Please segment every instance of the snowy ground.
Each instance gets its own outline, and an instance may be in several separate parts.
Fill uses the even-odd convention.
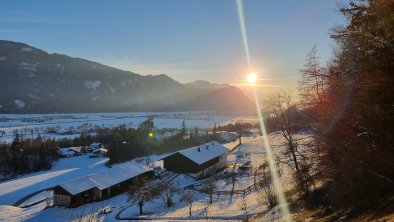
[[[4,142],[8,143],[12,141],[14,132],[17,130],[26,137],[35,137],[39,134],[47,138],[72,138],[79,135],[82,130],[93,130],[97,126],[110,128],[125,124],[131,127],[138,127],[138,125],[148,118],[153,118],[155,126],[160,129],[165,128],[180,128],[184,119],[187,127],[192,127],[205,128],[212,127],[215,123],[220,125],[240,119],[240,116],[234,116],[226,114],[211,112],[194,112],[148,113],[136,112],[138,113],[91,113],[69,114],[0,114],[0,143]]]
[[[108,158],[89,158],[88,155],[74,157],[59,159],[60,160],[54,163],[52,169],[47,171],[42,171],[30,174],[0,183],[0,205],[11,205],[25,196],[37,191],[47,188],[55,186],[66,181],[104,170],[108,168],[104,165]]]
[[[7,206],[0,206],[0,221],[35,221],[39,222],[46,221],[50,218],[51,221],[66,221],[75,220],[81,217],[88,218],[90,214],[98,218],[102,221],[117,221],[115,218],[118,213],[121,218],[128,218],[130,219],[138,217],[138,206],[129,204],[127,194],[122,194],[108,200],[87,204],[77,208],[69,209],[62,207],[53,207],[46,209],[46,201],[34,206],[27,208],[23,208]],[[185,219],[197,219],[206,220],[206,216],[214,220],[229,220],[238,221],[245,215],[241,207],[243,200],[242,195],[226,196],[214,197],[214,204],[208,205],[208,195],[193,191],[197,200],[194,202],[192,210],[192,217],[188,216],[188,208],[185,203],[179,201],[179,195],[175,197],[175,205],[169,209],[162,198],[157,198],[147,203],[144,207],[144,217],[149,219],[163,219],[170,221]],[[46,187],[53,186],[62,181],[85,175],[105,169],[104,163],[107,159],[90,159],[84,156],[66,159],[62,159],[51,171],[44,172],[39,172],[33,175],[29,175],[22,177],[0,184],[0,200],[1,204],[11,204],[17,199],[32,192]],[[265,154],[262,137],[250,138],[243,137],[241,146],[228,156],[228,170],[235,165],[239,165],[249,161],[254,168],[265,162]],[[257,191],[253,191],[252,193],[246,196],[247,207],[250,214],[261,212],[266,209]],[[291,188],[291,181],[290,172],[293,170],[291,165],[281,164],[280,169],[282,175],[281,182],[285,189]],[[273,153],[276,154],[283,152],[283,140],[278,134],[270,134],[270,141],[273,146]],[[236,185],[236,189],[242,189],[253,183],[252,174],[249,178],[246,174],[238,177],[238,181]],[[180,187],[184,187],[197,181],[187,176],[179,175],[173,182],[178,183]],[[274,209],[262,220],[269,221],[279,217],[278,209]],[[230,185],[217,180],[218,189],[231,190]],[[100,209],[110,206],[113,211],[109,214],[100,214]],[[46,193],[41,193],[32,198],[38,200],[47,195]],[[237,142],[225,145],[232,149]],[[161,156],[152,156],[151,160],[157,160]],[[28,206],[30,200],[22,204]],[[300,137],[306,137],[309,135],[300,135]]]
[[[41,201],[45,201],[47,200],[51,201],[51,199],[53,195],[53,191],[51,190],[47,191],[43,191],[38,193],[32,197],[28,199],[19,205],[19,207],[25,207],[31,205],[32,205]]]

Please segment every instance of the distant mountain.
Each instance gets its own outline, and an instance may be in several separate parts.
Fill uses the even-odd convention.
[[[227,87],[231,86],[227,84],[222,84],[212,83],[208,81],[202,80],[198,80],[196,81],[183,84],[188,88],[193,89],[218,89]]]
[[[237,111],[247,111],[252,110],[253,104],[239,89],[228,85],[216,84],[202,81],[198,84],[182,84],[163,74],[159,75],[148,75],[144,76],[131,72],[121,70],[83,59],[57,54],[51,54],[23,43],[0,40],[0,88],[1,92],[0,101],[0,113],[12,113],[95,112],[122,111],[177,111],[200,110]]]

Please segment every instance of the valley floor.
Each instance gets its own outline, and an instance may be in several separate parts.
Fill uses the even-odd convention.
[[[185,203],[179,201],[179,194],[174,199],[175,205],[168,208],[162,198],[157,198],[146,203],[143,209],[144,215],[140,217],[138,207],[129,203],[127,194],[122,194],[107,200],[87,204],[76,208],[52,207],[46,208],[47,201],[25,208],[9,206],[17,200],[30,193],[45,188],[50,187],[74,178],[100,171],[105,169],[106,158],[89,158],[85,155],[61,160],[49,171],[45,171],[21,177],[0,184],[0,199],[2,206],[0,206],[0,221],[32,221],[39,222],[51,220],[60,222],[92,217],[98,218],[102,221],[118,221],[118,219],[150,219],[178,220],[182,219],[191,220],[205,220],[209,218],[216,221],[224,220],[229,221],[238,221],[246,216],[242,209],[243,195],[214,196],[214,202],[210,205],[206,194],[193,191],[197,200],[193,203],[192,216],[189,217],[189,209]],[[250,138],[242,137],[242,145],[228,156],[228,169],[249,161],[254,168],[265,162],[265,153],[262,137]],[[261,199],[258,191],[254,190],[245,196],[249,215],[255,215],[265,211],[265,200]],[[238,174],[235,190],[241,190],[253,184],[252,174]],[[280,168],[282,185],[287,189],[292,188],[289,173],[292,169],[290,165],[281,164]],[[269,137],[275,154],[283,152],[282,140],[280,136],[272,133]],[[199,182],[185,175],[179,175],[172,183],[178,183],[180,187],[185,187],[191,184]],[[279,218],[279,209],[275,209],[263,217],[262,221],[271,221]],[[231,190],[231,184],[227,181],[216,181],[219,190]],[[28,200],[22,205],[27,205],[49,195],[45,193],[35,195],[32,200]],[[103,214],[99,211],[106,207],[112,208],[112,212],[108,214]],[[230,148],[234,147],[235,143],[225,144]],[[159,157],[151,157],[153,161]],[[304,138],[309,135],[300,135]]]

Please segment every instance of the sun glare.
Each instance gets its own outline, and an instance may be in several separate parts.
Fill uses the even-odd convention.
[[[257,77],[255,73],[251,73],[249,74],[248,75],[247,80],[248,82],[253,84],[256,83],[257,79]]]

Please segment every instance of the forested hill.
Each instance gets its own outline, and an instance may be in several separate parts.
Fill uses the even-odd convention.
[[[83,59],[71,57],[55,53],[51,54],[23,43],[0,40],[0,87],[1,91],[0,104],[0,113],[46,113],[59,112],[63,113],[74,112],[99,112],[122,111],[179,111],[202,110],[233,111],[253,111],[253,103],[244,95],[240,89],[227,85],[221,85],[221,87],[192,87],[180,83],[163,74],[143,76],[132,72],[121,70]]]

